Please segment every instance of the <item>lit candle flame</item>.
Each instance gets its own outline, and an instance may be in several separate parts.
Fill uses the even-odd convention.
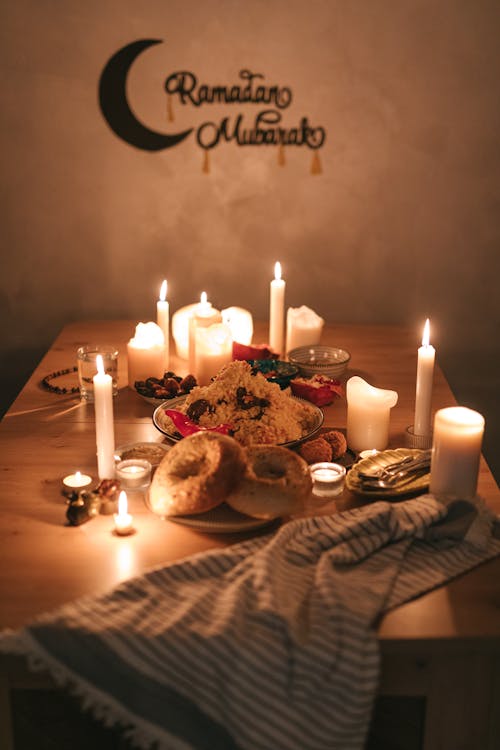
[[[280,262],[276,262],[274,268],[275,280],[281,280],[282,272],[281,266]]]
[[[80,471],[78,469],[75,473],[75,478],[76,478],[79,483],[80,481],[82,476]]]
[[[119,495],[118,504],[118,516],[122,518],[128,514],[128,503],[127,496],[125,491],[121,491]]]
[[[424,327],[423,335],[422,340],[422,346],[429,346],[430,340],[430,326],[429,319],[426,319],[426,321]]]
[[[163,303],[166,299],[167,293],[167,280],[165,279],[162,284],[161,286],[159,298]]]
[[[200,302],[202,305],[206,305],[207,303],[207,294],[204,290],[201,294],[200,298]]]
[[[96,361],[97,373],[102,376],[105,375],[103,360],[102,354],[98,354],[96,357]]]

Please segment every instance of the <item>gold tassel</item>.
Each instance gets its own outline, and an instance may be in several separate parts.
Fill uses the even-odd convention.
[[[312,159],[311,166],[311,174],[321,174],[323,170],[322,171],[322,167],[318,152],[316,151],[315,151]]]
[[[168,122],[174,122],[174,115],[172,102],[172,98],[171,96],[167,94],[167,118]]]
[[[284,147],[282,143],[279,144],[278,155],[278,165],[281,166],[285,166],[286,162],[285,152]]]
[[[202,170],[203,173],[208,174],[210,173],[210,164],[209,151],[205,149]]]

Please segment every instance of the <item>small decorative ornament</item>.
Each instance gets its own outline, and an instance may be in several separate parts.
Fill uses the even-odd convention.
[[[100,501],[98,493],[83,491],[74,493],[70,496],[66,514],[69,525],[74,526],[78,526],[83,524],[88,521],[99,513]]]

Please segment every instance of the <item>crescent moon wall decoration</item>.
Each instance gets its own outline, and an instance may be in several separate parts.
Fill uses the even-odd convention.
[[[99,104],[102,113],[112,131],[119,137],[136,148],[148,151],[158,151],[177,145],[189,136],[193,128],[174,134],[163,134],[150,129],[141,123],[135,116],[128,103],[126,92],[126,84],[129,71],[132,65],[140,53],[152,46],[161,43],[161,39],[143,39],[131,43],[122,48],[111,57],[103,69],[99,82]]]

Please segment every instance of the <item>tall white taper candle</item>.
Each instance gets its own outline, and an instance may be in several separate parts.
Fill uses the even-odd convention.
[[[414,419],[414,434],[420,436],[429,436],[431,433],[431,410],[434,366],[435,358],[435,351],[434,347],[430,345],[429,340],[430,336],[429,331],[429,319],[427,319],[424,328],[422,340],[422,345],[418,350],[418,357],[416,387],[415,414]]]
[[[275,262],[275,278],[271,281],[270,288],[270,309],[269,340],[270,348],[275,352],[283,356],[285,355],[284,348],[285,310],[285,282],[281,277],[281,263]]]
[[[97,374],[93,377],[94,391],[94,398],[95,420],[97,453],[98,475],[100,479],[106,479],[113,478],[115,474],[114,445],[113,401],[112,390],[112,377],[104,372],[102,355],[96,355]]]
[[[165,348],[165,360],[164,369],[169,370],[169,303],[166,298],[167,294],[167,282],[165,279],[161,286],[159,298],[157,302],[157,324],[162,330],[164,334]]]

